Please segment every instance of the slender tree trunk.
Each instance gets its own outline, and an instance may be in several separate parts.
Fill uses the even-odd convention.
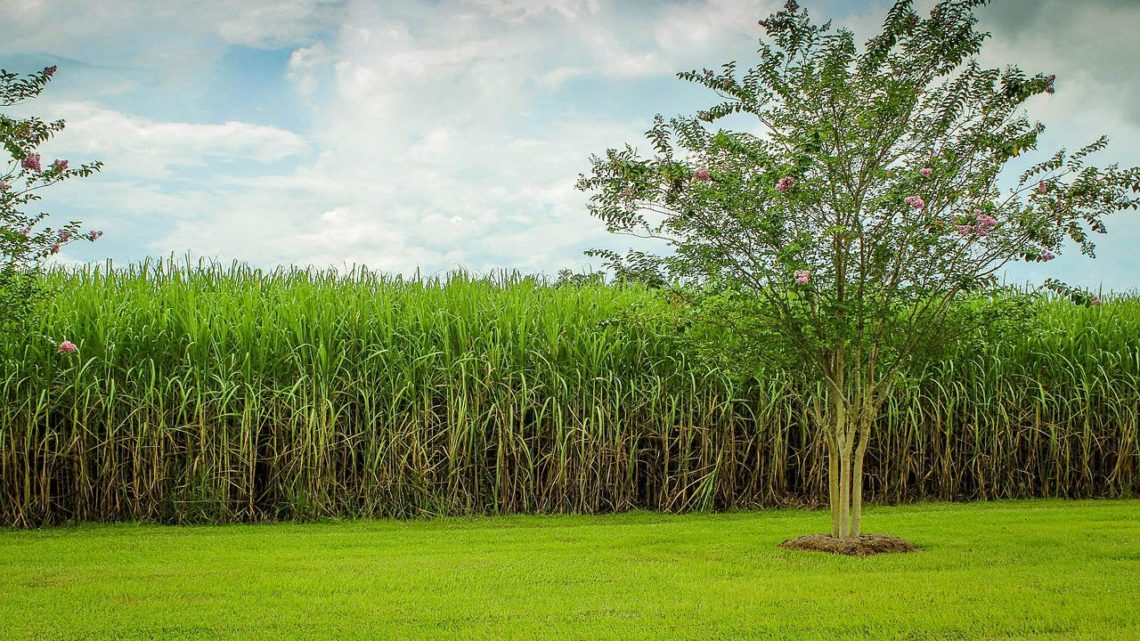
[[[832,518],[832,536],[838,537],[842,536],[842,524],[839,507],[841,501],[839,483],[839,450],[837,440],[833,434],[827,434],[828,458],[829,501]]]
[[[853,475],[854,481],[852,493],[852,517],[850,525],[849,536],[858,538],[861,534],[861,525],[863,490],[863,464],[869,441],[870,427],[870,421],[864,421],[860,427],[859,442],[853,463]]]
[[[840,476],[841,498],[840,513],[839,517],[841,522],[840,537],[845,538],[849,536],[849,531],[851,514],[852,494],[853,487],[852,484],[851,453],[849,449],[844,445],[840,453]]]

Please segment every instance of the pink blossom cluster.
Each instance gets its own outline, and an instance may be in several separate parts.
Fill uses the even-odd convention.
[[[72,237],[73,233],[70,229],[64,229],[59,232],[59,240],[61,243],[65,243],[69,241]]]
[[[1095,294],[1090,297],[1090,304],[1094,306],[1099,306],[1102,302],[1101,297]]]
[[[1041,253],[1040,258],[1043,262],[1047,262],[1052,260],[1056,258],[1056,255],[1052,252],[1048,250],[1045,250]]]
[[[98,230],[93,230],[87,233],[87,237],[89,240],[94,241],[101,237],[103,234],[103,232]]]
[[[796,283],[800,285],[805,285],[809,283],[811,278],[811,274],[810,270],[798,270],[794,272],[794,278]]]
[[[913,208],[917,210],[922,210],[925,206],[925,202],[920,196],[916,195],[912,195],[905,198],[904,202],[909,205]]]
[[[57,70],[57,66],[54,65],[44,68],[43,73],[46,77],[50,77],[54,75]]]
[[[38,172],[42,171],[41,160],[39,154],[32,153],[25,157],[21,164],[22,167],[27,170]]]
[[[707,166],[702,166],[693,172],[694,178],[698,180],[703,182],[707,182],[711,179],[711,175]]]
[[[983,214],[980,210],[975,210],[976,224],[975,223],[976,232],[981,236],[986,236],[997,224],[996,218]]]
[[[52,163],[52,168],[59,172],[63,172],[67,170],[69,166],[69,161],[65,159],[57,159]]]
[[[957,227],[958,233],[964,236],[974,234],[981,236],[986,236],[997,226],[997,220],[991,216],[987,215],[981,209],[974,209],[975,224],[964,224]]]
[[[924,177],[928,177],[933,173],[933,169],[930,167],[924,167],[918,172]]]
[[[1043,194],[1047,192],[1048,186],[1046,182],[1042,180],[1043,181],[1039,181],[1037,188],[1038,193],[1042,193]]]
[[[789,176],[785,176],[777,181],[775,188],[777,191],[782,193],[790,191],[795,186],[795,181],[793,177]]]
[[[73,354],[77,353],[78,349],[76,345],[70,341],[64,339],[59,345],[58,350],[59,354]]]

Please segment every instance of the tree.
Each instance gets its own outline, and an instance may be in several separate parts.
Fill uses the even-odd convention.
[[[95,240],[103,234],[99,231],[81,232],[79,222],[72,222],[58,229],[48,227],[36,228],[48,217],[48,213],[26,214],[19,210],[40,199],[39,191],[49,186],[71,178],[88,176],[101,169],[101,163],[95,162],[72,168],[67,160],[56,160],[46,166],[37,149],[65,127],[64,121],[46,122],[36,117],[17,119],[0,112],[0,143],[10,156],[8,162],[0,165],[0,333],[24,321],[33,308],[35,300],[43,293],[37,275],[44,260],[77,239]],[[25,77],[0,68],[0,108],[8,108],[31,100],[41,93],[57,70],[52,66]],[[60,351],[71,351],[74,346],[64,340]]]
[[[997,288],[995,273],[1012,261],[1053,260],[1067,238],[1089,257],[1095,251],[1089,232],[1104,233],[1103,217],[1139,205],[1140,168],[1086,166],[1086,157],[1108,144],[1104,137],[1072,154],[1062,150],[1025,169],[1003,189],[1004,169],[1011,160],[1035,149],[1044,126],[1027,118],[1025,102],[1054,93],[1055,76],[983,68],[976,58],[989,34],[976,31],[976,12],[987,0],[942,0],[927,17],[918,15],[909,0],[898,0],[889,11],[881,32],[859,49],[851,32],[815,22],[792,0],[764,21],[757,65],[739,74],[736,63],[677,75],[715,91],[717,102],[694,117],[656,118],[646,136],[654,152],[645,157],[629,145],[591,158],[592,171],[579,179],[579,188],[591,192],[589,210],[613,232],[664,241],[669,251],[661,253],[593,251],[621,273],[654,274],[692,293],[699,313],[750,340],[725,340],[737,352],[729,356],[759,362],[776,357],[801,376],[803,402],[827,445],[833,537],[860,536],[864,455],[883,402],[903,377],[914,375],[916,361],[930,346],[955,340],[954,308],[960,299]],[[758,120],[759,134],[710,128],[721,118],[741,115]],[[1044,285],[1080,304],[1100,304],[1096,296],[1050,279]]]

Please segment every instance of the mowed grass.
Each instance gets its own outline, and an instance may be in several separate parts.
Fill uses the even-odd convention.
[[[791,511],[673,515],[642,512],[597,516],[447,518],[430,521],[362,521],[335,523],[174,527],[165,526],[103,525],[29,531],[0,531],[0,639],[139,639],[828,639],[1140,639],[1140,500],[1071,502],[1050,501],[942,504],[869,509],[868,530],[902,535],[923,547],[922,553],[857,559],[778,549],[781,539],[825,528],[824,513]]]

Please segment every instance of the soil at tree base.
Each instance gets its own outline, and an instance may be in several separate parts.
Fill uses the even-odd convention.
[[[918,548],[901,538],[889,535],[870,534],[848,539],[836,537],[829,534],[811,534],[783,541],[779,546],[787,549],[826,552],[836,554],[861,557],[886,553],[904,553],[917,552]]]

